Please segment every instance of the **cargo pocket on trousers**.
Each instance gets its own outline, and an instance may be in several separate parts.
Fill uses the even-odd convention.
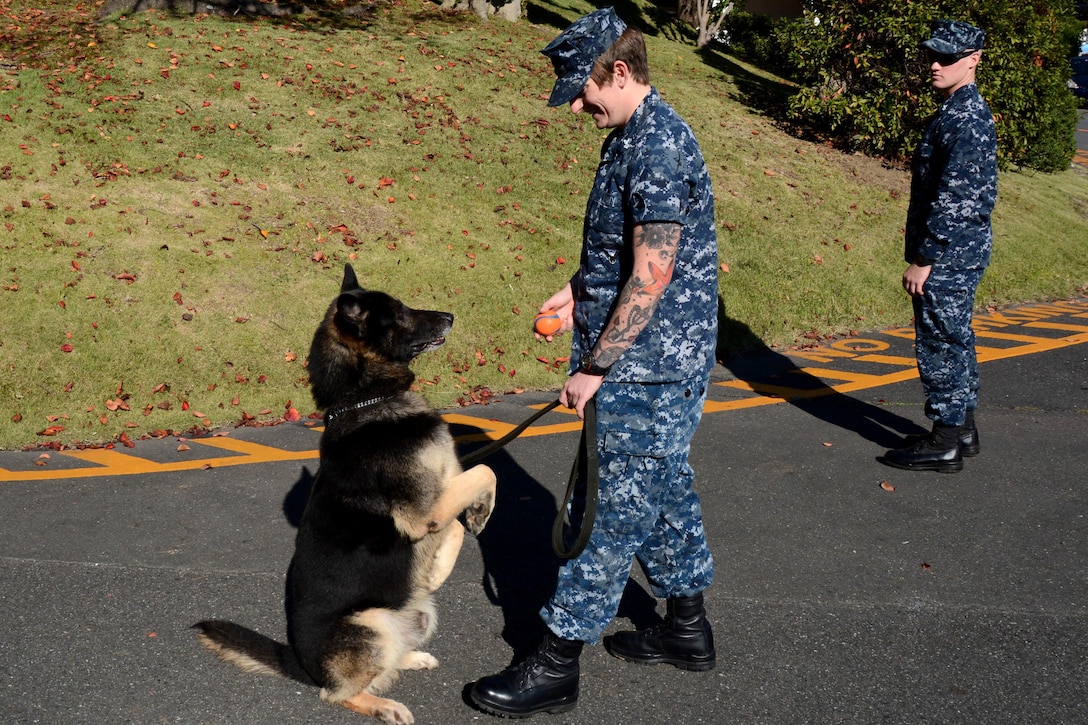
[[[661,458],[671,455],[686,445],[690,437],[688,408],[698,391],[688,386],[673,400],[651,394],[658,389],[656,385],[646,385],[642,392],[644,399],[629,401],[630,406],[618,420],[605,431],[602,443],[603,450],[620,454]]]

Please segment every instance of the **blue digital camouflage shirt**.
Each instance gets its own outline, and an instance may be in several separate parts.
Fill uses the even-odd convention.
[[[586,210],[580,268],[571,283],[575,302],[572,368],[576,368],[583,353],[591,349],[609,320],[622,287],[630,277],[633,262],[632,233],[634,225],[652,222],[671,222],[683,225],[673,276],[657,306],[653,319],[612,367],[607,380],[615,382],[671,382],[707,374],[713,366],[717,331],[717,247],[712,186],[701,151],[691,129],[653,88],[624,126],[613,130],[603,145],[601,159]]]
[[[974,83],[961,87],[944,101],[927,126],[912,160],[911,198],[907,218],[905,241],[905,262],[915,262],[919,256],[932,261],[931,281],[937,283],[959,271],[982,270],[988,265],[992,246],[991,214],[997,198],[996,131],[991,111]]]

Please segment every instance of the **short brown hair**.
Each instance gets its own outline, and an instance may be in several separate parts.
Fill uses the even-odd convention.
[[[649,85],[649,75],[647,53],[642,31],[628,27],[608,50],[598,57],[590,76],[598,86],[608,85],[612,82],[614,62],[622,61],[630,68],[632,79],[639,83]]]

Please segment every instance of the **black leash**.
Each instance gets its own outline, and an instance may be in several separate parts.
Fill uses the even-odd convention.
[[[532,415],[505,435],[483,447],[467,454],[460,459],[461,466],[466,468],[474,464],[496,452],[518,436],[534,422],[547,413],[553,410],[561,404],[556,400]]]
[[[597,511],[599,485],[599,462],[597,448],[595,400],[591,398],[584,407],[584,422],[579,446],[563,500],[560,505],[552,530],[552,547],[555,554],[561,559],[572,559],[577,557],[588,543]],[[567,508],[573,498],[579,471],[584,462],[586,470],[586,503],[581,525],[577,538],[569,550],[564,549]],[[460,461],[463,467],[471,466],[499,450],[519,435],[539,418],[559,406],[558,399],[535,413],[522,423],[497,440],[462,457]]]
[[[567,488],[553,524],[552,537],[552,547],[555,554],[562,559],[574,559],[582,552],[589,540],[595,520],[597,510],[599,486],[599,464],[597,447],[595,399],[591,398],[584,407],[584,421],[579,448],[570,475]],[[577,538],[569,550],[564,550],[565,519],[568,505],[572,502],[580,465],[584,461],[586,469],[586,495],[585,508]]]

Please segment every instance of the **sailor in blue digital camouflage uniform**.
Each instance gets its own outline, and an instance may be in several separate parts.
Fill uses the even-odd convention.
[[[620,658],[643,664],[665,663],[700,672],[714,667],[715,652],[702,594],[712,581],[713,567],[688,457],[690,442],[702,415],[717,336],[717,247],[711,184],[701,151],[690,128],[649,83],[645,46],[640,31],[628,28],[609,7],[581,17],[542,51],[552,60],[557,77],[548,105],[570,104],[572,112],[589,114],[599,129],[609,129],[585,215],[580,267],[570,282],[540,307],[559,311],[563,332],[573,330],[572,371],[558,398],[582,417],[587,400],[596,398],[600,489],[597,517],[586,549],[562,568],[554,595],[540,612],[547,630],[540,648],[526,660],[474,684],[470,698],[485,711],[509,717],[570,710],[578,699],[579,656],[584,643],[594,644],[615,615],[635,558],[639,561],[655,596],[667,599],[665,623],[651,629],[618,633],[604,639],[607,651]]]
[[[931,37],[922,43],[929,60],[933,87],[942,93],[945,99],[928,124],[912,161],[912,182],[905,237],[905,259],[909,264],[901,279],[905,291],[912,297],[915,319],[917,361],[926,401],[925,412],[934,423],[929,435],[909,437],[904,448],[886,452],[882,459],[888,465],[909,470],[960,471],[965,457],[979,454],[980,446],[975,414],[978,404],[979,377],[972,326],[975,293],[990,258],[992,243],[991,214],[997,198],[996,136],[993,115],[974,82],[985,39],[984,31],[966,22],[943,20],[933,22]]]

